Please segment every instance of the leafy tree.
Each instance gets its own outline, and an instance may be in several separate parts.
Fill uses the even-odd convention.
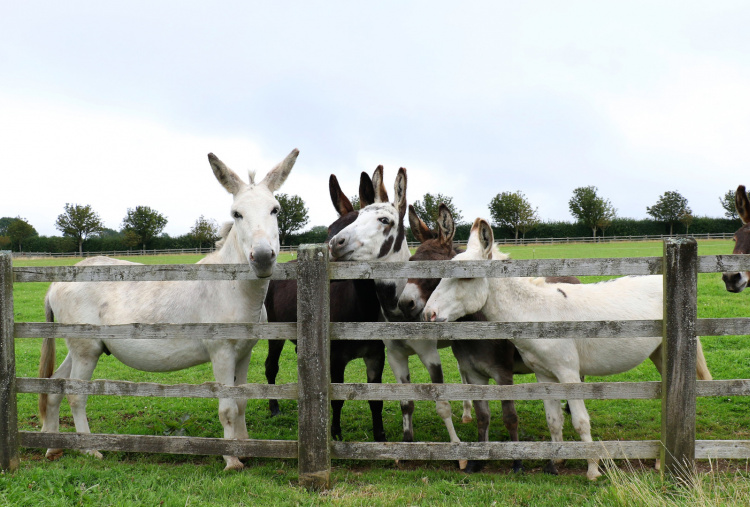
[[[524,235],[540,222],[537,213],[537,209],[532,207],[530,203],[521,191],[515,192],[504,192],[496,195],[491,201],[489,205],[490,214],[495,225],[502,227],[506,227],[514,231],[516,241],[520,232]]]
[[[6,226],[6,235],[10,240],[12,245],[17,245],[19,253],[22,250],[22,243],[27,239],[38,235],[38,234],[34,227],[29,224],[26,220],[20,217],[16,217]]]
[[[724,216],[731,219],[739,220],[740,218],[738,213],[737,213],[735,201],[735,190],[730,189],[723,195],[725,196],[719,198],[720,203],[722,207],[725,211]]]
[[[436,229],[439,207],[441,203],[445,204],[453,215],[454,221],[457,225],[461,223],[463,218],[459,210],[452,202],[452,198],[441,194],[434,194],[426,193],[423,198],[423,201],[416,201],[413,206],[418,217],[431,229]]]
[[[349,199],[352,205],[354,210],[357,211],[361,209],[361,205],[360,200],[358,195],[356,196],[351,196]]]
[[[1,218],[0,219],[0,236],[7,236],[7,229],[10,224],[18,218],[7,217],[3,217]]]
[[[598,188],[593,186],[574,188],[573,195],[569,202],[569,209],[572,215],[580,222],[592,230],[594,238],[598,229],[606,228],[616,216],[616,210],[609,200],[598,196],[597,194]]]
[[[219,238],[219,226],[215,219],[205,219],[202,214],[196,221],[189,234],[198,242],[200,249],[203,243],[214,244]]]
[[[289,234],[301,229],[309,222],[308,211],[303,200],[299,196],[295,195],[290,196],[282,193],[275,196],[279,202],[281,207],[278,216],[279,239],[281,244],[284,245],[286,239]]]
[[[167,224],[167,218],[162,215],[157,211],[147,206],[136,206],[134,209],[128,208],[126,217],[123,219],[122,228],[126,238],[126,242],[131,246],[141,245],[144,250],[147,244],[155,237],[159,235]]]
[[[686,234],[688,234],[690,225],[692,225],[694,219],[693,215],[689,212],[685,212],[680,216],[679,221],[685,226],[686,230]]]
[[[103,225],[97,213],[92,210],[90,205],[82,205],[66,203],[64,208],[65,212],[59,215],[55,223],[55,227],[62,232],[64,236],[68,236],[74,238],[78,244],[79,255],[82,255],[82,245],[84,240],[90,235],[97,234],[103,230]]]
[[[656,204],[647,208],[647,213],[651,215],[655,220],[668,223],[670,227],[670,235],[673,235],[673,225],[678,222],[683,215],[688,214],[692,214],[692,210],[688,206],[688,200],[676,191],[666,191],[659,199]]]

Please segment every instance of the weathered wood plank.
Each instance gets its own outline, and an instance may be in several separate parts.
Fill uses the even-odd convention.
[[[411,443],[395,442],[378,443],[374,442],[361,443],[341,442],[335,441],[331,443],[332,456],[337,459],[358,459],[381,460],[389,459],[410,460],[446,460],[469,459],[492,460],[533,459],[585,459],[589,458],[600,459],[649,459],[659,457],[660,441],[616,441],[584,442],[486,442],[440,443],[415,442]]]
[[[743,396],[750,395],[750,380],[746,379],[734,379],[730,380],[718,380],[704,381],[700,380],[696,381],[696,395],[700,397],[723,396]]]
[[[662,332],[662,321],[658,320],[630,321],[530,322],[445,322],[441,323],[427,322],[349,323],[330,323],[332,339],[371,340],[375,337],[383,339],[449,340],[454,339],[500,339],[504,338],[521,339],[546,338],[598,338],[660,336]]]
[[[297,399],[297,384],[292,383],[271,385],[265,384],[246,384],[238,386],[228,386],[214,382],[208,382],[200,384],[177,384],[173,385],[153,383],[140,383],[125,381],[103,380],[88,381],[72,379],[17,378],[17,392],[22,393],[83,394],[90,395],[139,396],[207,398],[288,399]]]
[[[694,468],[695,453],[696,379],[697,342],[696,331],[697,305],[697,242],[692,238],[672,238],[664,240],[664,277],[664,318],[662,382],[662,434],[663,448],[660,456],[666,472],[684,480],[689,480]]]
[[[317,490],[330,488],[331,459],[330,448],[330,340],[329,333],[330,319],[328,266],[328,248],[323,245],[303,245],[298,250],[297,304],[298,388],[299,395],[298,412],[299,484],[305,488]]]
[[[188,265],[119,265],[83,266],[13,267],[14,282],[83,282],[106,281],[188,281],[215,280],[254,280],[259,279],[249,265],[195,264]],[[269,279],[294,279],[296,275],[296,263],[280,263],[275,266],[273,274]]]
[[[12,254],[8,251],[0,251],[0,471],[15,471],[20,464],[18,435],[17,428],[17,410],[14,331],[13,287],[12,274]]]
[[[704,318],[702,319],[697,319],[696,326],[696,332],[698,336],[715,336],[738,335],[750,335],[750,318]]]
[[[657,399],[661,397],[661,381],[649,382],[611,382],[571,384],[539,383],[516,384],[511,386],[491,385],[439,384],[332,384],[331,398],[342,400],[443,400],[447,401],[462,400],[523,400],[558,399]]]
[[[331,279],[364,278],[372,279],[385,278],[395,278],[498,277],[578,276],[579,275],[645,275],[660,274],[662,269],[661,257],[644,257],[640,258],[575,259],[537,259],[496,261],[420,261],[398,262],[337,262],[329,264],[329,271]]]
[[[703,273],[716,273],[727,272],[750,271],[750,255],[731,255],[700,256],[698,259],[698,272]]]
[[[265,339],[272,340],[297,339],[297,323],[246,323],[220,324],[216,323],[194,324],[129,324],[100,326],[87,324],[31,323],[14,323],[14,334],[16,338],[85,338],[108,339],[164,339],[168,338],[214,340],[234,340]]]
[[[228,455],[246,457],[297,458],[297,442],[277,440],[230,440],[218,438],[129,435],[66,433],[47,433],[23,431],[19,433],[22,446],[33,448],[94,449],[113,451],[205,455]]]
[[[750,441],[745,440],[739,441],[711,440],[696,440],[695,447],[696,458],[701,459],[750,459]]]

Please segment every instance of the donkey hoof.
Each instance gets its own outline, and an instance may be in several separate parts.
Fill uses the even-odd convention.
[[[521,460],[514,460],[513,462],[512,469],[514,473],[523,473],[524,471],[523,465]]]
[[[587,473],[587,478],[591,481],[596,481],[602,474],[598,470],[589,470]]]
[[[83,451],[83,454],[100,460],[103,459],[103,456],[99,451],[95,450],[87,450]]]
[[[553,461],[548,461],[543,470],[545,474],[546,473],[552,475],[559,475],[559,473],[555,464]]]
[[[62,457],[63,453],[63,449],[48,449],[45,455],[46,459],[50,461],[54,461]]]
[[[236,457],[225,457],[226,465],[224,471],[239,471],[244,468],[244,464]]]
[[[464,470],[466,469],[468,464],[468,460],[459,460],[458,462],[459,468],[460,470]]]
[[[470,416],[463,416],[462,419],[462,423],[465,424],[471,423],[473,420],[472,416],[468,415]]]
[[[467,474],[471,474],[480,472],[484,467],[484,462],[476,460],[469,460],[467,465],[464,470]]]

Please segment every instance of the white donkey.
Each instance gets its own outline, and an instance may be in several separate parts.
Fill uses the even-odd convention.
[[[444,278],[425,305],[424,316],[427,321],[453,321],[465,315],[480,311],[491,321],[520,322],[620,320],[655,320],[663,318],[662,276],[627,276],[610,281],[592,284],[539,284],[528,278]],[[661,336],[599,340],[581,339],[552,339],[512,340],[527,366],[535,372],[538,382],[580,383],[581,375],[611,375],[633,369],[650,356],[661,372],[660,350]],[[466,251],[456,256],[452,260],[505,260],[508,256],[496,250],[491,226],[484,219],[477,219],[473,225]],[[568,400],[574,427],[584,442],[592,442],[589,416],[582,400]],[[544,404],[552,442],[562,442],[563,415],[560,400],[545,400]],[[698,379],[711,379],[698,341]],[[589,459],[587,477],[593,481],[599,476],[598,460]]]
[[[376,195],[375,202],[360,211],[357,219],[330,240],[329,247],[332,258],[341,261],[409,261],[410,255],[404,229],[404,219],[407,211],[406,194],[406,169],[400,168],[394,185],[395,201],[390,204],[383,182],[382,165],[375,170],[372,179]],[[388,351],[387,359],[398,383],[410,383],[408,356],[417,353],[427,369],[433,383],[443,383],[443,375],[440,358],[436,344],[432,342],[409,342],[402,340],[383,340]],[[384,318],[389,321],[402,321],[406,318],[399,306],[399,298],[406,284],[406,279],[375,280],[376,289]],[[451,442],[460,442],[453,424],[450,402],[437,400],[436,408],[448,431]],[[402,401],[403,440],[407,442],[413,441],[412,415],[415,404],[411,401]],[[460,460],[461,469],[466,466],[466,460]],[[469,415],[471,405],[468,401]]]
[[[100,282],[70,283],[52,283],[45,299],[47,320],[70,324],[110,325],[132,323],[258,323],[267,320],[263,304],[269,281],[265,279],[272,274],[280,247],[277,219],[280,206],[272,193],[280,188],[290,173],[298,154],[296,148],[259,183],[254,183],[254,174],[250,173],[250,183],[246,184],[212,153],[207,156],[217,180],[234,196],[231,211],[234,223],[219,249],[198,262],[204,264],[251,264],[258,279],[222,281]],[[101,353],[111,354],[126,365],[144,371],[162,372],[180,370],[211,361],[216,382],[231,386],[246,383],[251,351],[257,340],[205,340],[177,337],[164,340],[124,339],[66,339],[68,354],[58,370],[52,374],[55,364],[55,339],[44,339],[38,376],[90,380]],[[219,416],[226,439],[249,439],[245,418],[246,399],[219,399]],[[40,395],[39,405],[44,432],[59,432],[59,411],[62,394]],[[77,433],[90,433],[85,409],[87,396],[70,394],[68,397]],[[103,257],[81,261],[78,266],[135,264]],[[224,456],[227,470],[244,468],[242,462],[236,456]],[[62,454],[62,449],[48,449],[47,459],[55,459]],[[101,458],[101,453],[86,449],[85,453]]]

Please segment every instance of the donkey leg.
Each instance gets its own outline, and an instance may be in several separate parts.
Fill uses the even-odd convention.
[[[381,344],[370,349],[364,358],[367,371],[367,383],[382,383],[382,378],[385,362],[385,351]],[[383,409],[383,400],[370,400],[369,403],[372,418],[373,436],[374,440],[378,442],[385,442],[387,440],[383,425],[382,413]]]
[[[436,344],[430,343],[429,346],[424,348],[418,352],[420,359],[427,369],[433,384],[440,384],[444,383],[442,367],[438,350]],[[455,430],[452,419],[452,411],[450,402],[439,399],[436,403],[436,411],[441,418],[449,434],[450,441],[454,443],[461,442]],[[467,460],[459,460],[459,469],[464,470],[468,464]]]
[[[563,442],[563,429],[564,417],[561,405],[561,400],[544,400],[545,414],[552,442]],[[545,473],[556,475],[558,474],[557,466],[562,464],[563,460],[559,459],[551,459],[544,468]],[[556,382],[556,379],[536,373],[537,382]]]
[[[471,423],[473,419],[472,416],[472,400],[463,400],[463,404],[462,423],[466,424]],[[460,376],[463,384],[467,384],[469,383],[466,379],[463,372],[459,367]]]
[[[60,407],[64,394],[48,394],[47,397],[46,407],[43,411],[42,420],[42,432],[47,433],[59,433],[59,415]],[[63,362],[50,378],[69,378],[73,360],[69,353]],[[63,453],[63,449],[55,448],[49,448],[46,452],[46,458],[49,460],[55,460],[61,457]]]
[[[397,382],[401,384],[406,384],[410,383],[410,376],[408,362],[408,355],[399,347],[389,347],[387,357],[388,362],[395,377]],[[401,401],[400,405],[402,413],[403,442],[414,442],[414,437],[412,420],[414,409],[414,401]]]
[[[234,398],[237,408],[237,414],[234,425],[235,431],[235,438],[240,439],[249,439],[247,427],[246,417],[247,399],[243,398]],[[247,354],[238,360],[235,369],[235,380],[234,385],[246,384],[251,354]]]
[[[518,431],[519,421],[513,400],[502,400],[503,419],[503,423],[509,434],[510,440],[514,442],[519,442],[519,438]],[[510,355],[503,368],[496,368],[493,377],[498,385],[513,385],[513,366],[512,355]],[[513,472],[522,472],[523,468],[522,461],[517,459],[513,461]]]
[[[101,350],[98,353],[94,351],[90,354],[76,354],[73,359],[71,367],[70,378],[84,380],[90,380],[98,361]],[[77,395],[69,394],[68,399],[74,421],[76,432],[89,434],[90,432],[86,411],[87,395]],[[98,450],[92,449],[87,449],[80,451],[84,454],[92,456],[98,459],[102,459],[102,455]]]
[[[265,374],[268,384],[273,385],[274,386],[279,369],[279,362],[282,351],[285,344],[285,340],[268,340],[268,355],[265,361]],[[275,399],[269,399],[269,408],[272,418],[280,413],[279,402]]]
[[[216,382],[229,386],[235,386],[235,367],[236,363],[235,354],[233,347],[226,345],[213,350],[211,354],[211,359],[214,376]],[[223,427],[225,439],[235,439],[237,432],[236,424],[238,419],[239,412],[237,402],[231,398],[219,398],[219,419]],[[237,456],[233,456],[225,455],[225,471],[234,470],[242,470],[244,466]]]
[[[350,359],[339,354],[331,353],[331,383],[344,383],[344,374],[346,366]],[[331,400],[331,404],[333,413],[332,415],[331,434],[332,438],[339,441],[343,440],[341,425],[341,415],[344,403],[344,400]]]
[[[477,420],[478,442],[489,442],[489,430],[491,415],[489,407],[489,402],[486,400],[474,400],[474,407]],[[480,472],[484,467],[485,462],[481,460],[469,460],[464,471],[467,473],[473,473]],[[480,383],[483,385],[487,385],[487,381]],[[472,382],[476,384],[478,382]]]

